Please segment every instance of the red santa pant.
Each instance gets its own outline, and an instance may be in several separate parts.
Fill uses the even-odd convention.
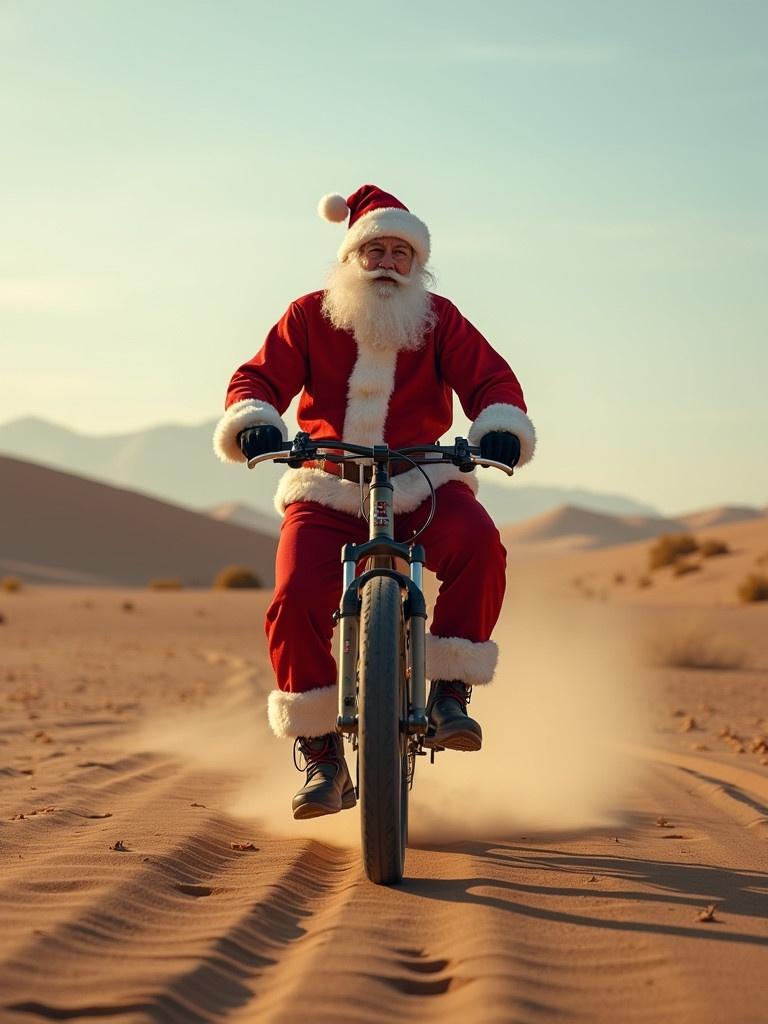
[[[277,554],[275,591],[265,622],[269,651],[279,690],[270,696],[270,721],[277,735],[317,735],[334,727],[335,699],[329,689],[336,686],[337,670],[332,654],[333,614],[340,602],[342,584],[341,547],[346,542],[361,543],[368,538],[368,524],[363,520],[314,502],[295,502],[286,508]],[[451,481],[437,489],[437,508],[432,522],[419,538],[426,551],[426,565],[441,581],[427,640],[427,678],[460,679],[472,685],[491,681],[498,651],[489,638],[499,616],[505,588],[506,553],[493,520],[466,485]],[[412,512],[395,516],[395,538],[405,540],[427,520],[429,501]]]

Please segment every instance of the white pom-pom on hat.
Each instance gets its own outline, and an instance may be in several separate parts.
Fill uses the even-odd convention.
[[[337,193],[331,193],[322,197],[318,204],[318,212],[321,217],[327,221],[334,223],[339,223],[344,221],[347,217],[350,211],[345,198],[341,195]]]

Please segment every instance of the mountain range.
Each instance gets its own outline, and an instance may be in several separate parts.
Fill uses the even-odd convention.
[[[267,587],[272,583],[277,519],[236,503],[223,504],[204,515],[125,488],[119,488],[15,458],[0,456],[0,574],[16,575],[29,582],[107,586],[145,586],[153,579],[176,578],[185,586],[208,587],[221,569],[233,563],[252,570]],[[672,519],[637,515],[614,515],[563,505],[522,522],[502,524],[502,535],[511,557],[529,558],[630,544],[666,533],[704,531],[759,520],[768,522],[765,510],[724,506]]]
[[[243,467],[221,464],[213,453],[211,440],[216,420],[193,425],[166,424],[124,434],[91,436],[83,434],[40,418],[24,417],[0,425],[0,453],[134,490],[196,510],[211,511],[220,518],[241,522],[250,515],[242,506],[248,506],[261,516],[255,521],[264,529],[268,520],[277,523],[271,500],[279,478],[285,467],[267,463],[250,472]],[[563,505],[573,505],[613,515],[658,516],[655,508],[624,496],[577,489],[520,484],[516,480],[509,485],[489,481],[490,471],[480,471],[480,497],[497,523],[516,523]],[[237,516],[215,511],[223,505],[240,505]]]

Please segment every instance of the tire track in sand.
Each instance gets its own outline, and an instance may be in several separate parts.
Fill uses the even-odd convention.
[[[249,1000],[264,969],[281,960],[285,948],[302,936],[317,905],[333,899],[333,892],[349,866],[350,857],[307,840],[287,855],[281,844],[268,859],[271,870],[255,875],[252,862],[260,853],[232,849],[242,831],[224,818],[206,818],[203,829],[167,852],[147,858],[135,856],[120,881],[102,885],[92,898],[71,909],[70,919],[34,934],[0,968],[0,988],[5,1008],[18,1014],[46,1019],[75,1019],[102,1016],[165,1021],[218,1020]],[[45,999],[31,997],[30,981],[44,960],[48,979]],[[95,993],[109,989],[111,1001],[83,1000],[83,992]],[[119,964],[119,983],[115,977],[115,964]]]
[[[0,892],[14,907],[15,941],[4,948],[0,972],[3,1012],[9,1021],[106,1019],[121,1022],[286,1022],[301,1019],[348,1022],[473,1020],[485,1024],[574,1020],[638,1022],[712,1020],[712,1008],[727,1007],[731,1019],[756,1024],[763,1009],[738,985],[740,953],[747,948],[768,951],[761,891],[765,894],[764,844],[758,837],[762,788],[713,762],[645,752],[655,766],[632,798],[626,825],[575,836],[488,837],[450,847],[409,850],[406,882],[394,890],[373,887],[363,878],[357,850],[340,850],[306,839],[281,839],[214,809],[228,803],[230,780],[168,759],[154,761],[137,750],[125,750],[124,758],[72,777],[78,807],[102,806],[106,792],[114,803],[112,820],[66,821],[45,814],[27,822],[4,823],[0,839],[13,832],[13,855],[24,854]],[[243,705],[246,674],[241,667],[230,679],[223,714]],[[697,910],[714,900],[719,924],[698,924]],[[130,836],[125,853],[108,850],[110,839]],[[232,849],[247,838],[255,850]],[[661,814],[674,828],[657,826]]]

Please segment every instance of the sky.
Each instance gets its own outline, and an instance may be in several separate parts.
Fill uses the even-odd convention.
[[[580,1],[364,4],[245,0],[0,0],[0,422],[33,414],[90,434],[112,434],[166,422],[198,423],[221,414],[228,377],[254,351],[292,298],[321,286],[345,230],[316,216],[318,198],[372,181],[397,196],[430,227],[437,291],[451,299],[513,365],[540,438],[537,455],[515,480],[628,494],[670,514],[721,503],[768,504],[768,133],[768,4],[746,0]]]

